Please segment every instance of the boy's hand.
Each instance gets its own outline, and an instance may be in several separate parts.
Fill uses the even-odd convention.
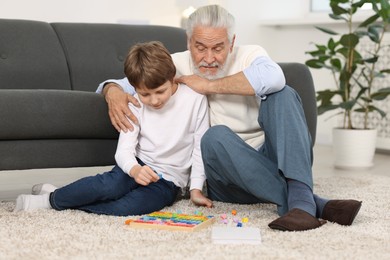
[[[122,129],[126,133],[129,129],[131,132],[134,128],[130,121],[137,125],[138,125],[137,119],[129,108],[128,105],[129,102],[138,107],[140,106],[138,100],[131,95],[126,93],[117,85],[113,83],[108,83],[104,88],[103,93],[105,97],[107,104],[108,104],[109,116],[112,124],[116,129],[119,133]]]
[[[157,182],[159,179],[159,177],[156,172],[152,170],[149,166],[143,165],[145,166],[137,165],[133,167],[130,172],[130,176],[134,178],[137,183],[141,185],[146,186],[153,182]]]
[[[197,189],[194,189],[190,191],[190,196],[191,200],[195,205],[200,206],[204,206],[208,208],[210,208],[213,206],[213,202],[202,194],[202,191]]]

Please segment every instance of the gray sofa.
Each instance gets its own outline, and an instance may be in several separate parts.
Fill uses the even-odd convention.
[[[129,48],[133,43],[155,40],[163,42],[171,53],[186,50],[186,35],[182,29],[173,27],[148,25],[93,24],[81,23],[52,23],[24,20],[0,19],[0,170],[96,166],[113,165],[118,134],[112,126],[108,117],[106,102],[102,96],[94,92],[100,82],[109,78],[123,78],[123,63]],[[314,87],[310,72],[305,65],[294,63],[280,63],[285,73],[288,84],[297,90],[302,98],[309,128],[314,141],[316,129],[316,107]]]

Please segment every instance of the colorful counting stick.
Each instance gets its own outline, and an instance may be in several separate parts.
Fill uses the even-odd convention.
[[[154,212],[136,219],[129,219],[125,221],[125,224],[135,228],[145,228],[162,229],[169,230],[192,231],[196,231],[200,229],[208,226],[213,223],[214,223],[215,219],[213,216],[194,215],[182,214],[169,212],[165,212],[157,211],[159,212]]]

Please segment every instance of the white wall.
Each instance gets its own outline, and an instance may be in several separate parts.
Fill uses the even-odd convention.
[[[175,3],[181,1],[171,0],[158,1],[148,0],[135,1],[127,0],[35,0],[0,0],[0,18],[31,19],[52,22],[89,22],[116,23],[123,20],[128,22],[157,24],[179,26],[180,22],[180,4]]]
[[[175,26],[180,26],[181,12],[190,5],[197,7],[208,4],[220,4],[229,10],[236,18],[237,44],[260,44],[266,49],[274,60],[280,62],[299,62],[304,63],[309,57],[304,52],[313,49],[309,42],[314,41],[318,42],[325,41],[326,35],[315,29],[312,24],[301,24],[282,26],[272,26],[276,23],[287,20],[306,20],[312,17],[309,12],[310,0],[202,0],[143,0],[139,1],[121,0],[33,0],[0,0],[0,18],[41,20],[51,22],[77,22],[118,23],[116,22],[155,24]],[[334,125],[334,121],[325,121],[322,115],[318,120],[317,143],[331,143],[331,130]],[[326,71],[312,70],[316,87],[319,89],[328,87],[332,82]]]

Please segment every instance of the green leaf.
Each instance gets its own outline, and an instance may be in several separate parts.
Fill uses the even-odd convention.
[[[318,69],[323,68],[325,64],[320,61],[321,60],[315,59],[311,59],[305,62],[305,63],[308,67]]]
[[[325,66],[326,61],[331,57],[328,55],[322,55],[318,57],[318,59],[322,64],[323,62]]]
[[[325,53],[322,51],[315,50],[317,51],[313,51],[305,52],[305,53],[310,55],[314,57],[317,57],[322,55]]]
[[[351,100],[344,102],[340,103],[340,107],[346,110],[352,110],[353,106],[356,104],[356,100]]]
[[[368,0],[359,0],[361,1],[352,4],[352,6],[358,8],[356,7],[361,7],[368,2],[366,1]]]
[[[336,3],[335,3],[332,1],[331,0],[330,6],[332,10],[333,14],[337,15],[346,14],[348,13],[348,10],[344,8],[343,8]]]
[[[316,46],[318,50],[325,52],[326,52],[327,48],[325,45],[315,44],[315,46]]]
[[[379,15],[378,14],[374,14],[374,15],[368,18],[359,25],[358,27],[365,27],[371,24],[376,21],[379,17]]]
[[[381,11],[379,13],[382,18],[384,21],[388,21],[389,23],[390,15],[390,4],[388,0],[381,0],[380,3],[381,7]]]
[[[340,71],[342,67],[342,65],[340,59],[338,59],[334,58],[333,60],[332,58],[330,62],[333,67],[338,71]]]
[[[368,35],[370,39],[376,43],[379,43],[380,41],[380,34],[378,30],[378,27],[376,26],[369,26],[368,29]]]
[[[377,56],[373,56],[373,57],[365,59],[362,61],[369,63],[376,63],[377,62],[379,57]]]
[[[359,42],[359,37],[356,35],[352,33],[350,34],[346,34],[341,37],[340,42],[342,45],[350,49],[353,49]]]
[[[340,34],[330,29],[325,28],[316,26],[314,27],[317,28],[319,30],[324,32],[328,34],[335,35],[336,35]]]
[[[371,98],[375,100],[383,100],[387,98],[390,94],[390,87],[386,87],[388,88],[383,88],[374,93],[371,94]]]
[[[325,106],[319,105],[321,106],[318,106],[317,110],[317,114],[320,115],[331,110],[337,109],[340,107],[337,105],[331,105]]]
[[[340,54],[345,58],[349,57],[348,56],[349,50],[347,48],[344,47],[340,48],[337,50],[335,51]]]
[[[333,51],[337,45],[336,44],[334,40],[332,39],[334,38],[330,38],[328,41],[328,45],[327,46],[329,49]]]
[[[330,4],[341,4],[349,2],[351,0],[330,0]]]
[[[354,111],[362,113],[366,113],[366,110],[368,110],[368,112],[372,112],[374,111],[378,112],[381,116],[383,119],[386,115],[386,112],[385,112],[377,107],[372,105],[369,106],[365,108],[361,108],[354,110]]]
[[[348,22],[348,19],[340,15],[330,14],[329,13],[329,17],[335,20],[343,20],[347,22]]]

